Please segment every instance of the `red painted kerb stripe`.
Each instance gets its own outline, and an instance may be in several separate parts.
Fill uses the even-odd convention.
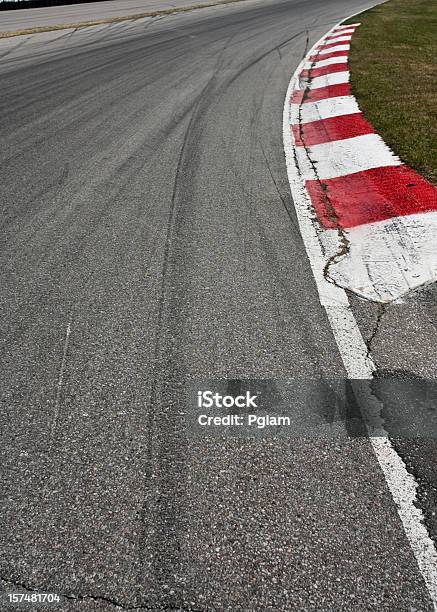
[[[347,96],[351,94],[351,88],[350,83],[343,83],[309,90],[298,90],[294,92],[291,99],[291,103],[298,104],[309,102],[313,102],[324,99],[329,98],[343,96]]]
[[[364,118],[362,112],[350,114],[296,125],[292,126],[296,146],[311,146],[328,142],[342,140],[372,133],[375,133],[372,125]]]
[[[335,57],[343,57],[348,55],[348,51],[344,50],[342,51],[336,51],[325,54],[321,54],[318,52],[311,55],[309,59],[312,61],[315,61],[325,59],[329,59]]]
[[[405,165],[381,167],[330,179],[306,181],[306,186],[319,221],[324,228],[331,229],[340,227],[345,229],[396,217],[437,210],[437,189],[416,172]]]
[[[305,69],[300,73],[300,77],[309,77],[313,78],[339,72],[348,71],[348,64],[344,62],[335,64],[319,67],[313,67],[309,69]]]
[[[324,50],[332,48],[339,46],[350,46],[350,41],[342,41],[338,42],[330,43],[324,45],[317,50],[319,51]],[[344,53],[348,51],[348,49],[344,49]]]

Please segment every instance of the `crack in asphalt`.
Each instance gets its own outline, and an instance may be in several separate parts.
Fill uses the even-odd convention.
[[[302,128],[302,116],[301,114],[302,104],[308,96],[310,90],[309,87],[313,78],[310,73],[303,94],[302,100],[299,105],[298,116],[299,135],[307,158],[313,170],[319,184],[324,193],[326,200],[330,219],[336,226],[339,242],[337,251],[329,257],[323,269],[323,275],[326,281],[343,290],[345,289],[330,275],[330,268],[342,258],[348,254],[350,250],[350,241],[344,228],[340,225],[338,217],[326,187],[318,175],[317,164],[311,157],[309,148],[306,144]],[[364,339],[367,350],[366,356],[375,364],[374,377],[378,369],[377,365],[372,354],[372,345],[378,333],[389,304],[376,302],[378,310],[372,331],[368,338]],[[308,54],[309,38],[309,33],[307,29],[307,40],[302,60]],[[301,174],[296,152],[296,148],[294,148],[294,157],[295,165],[299,174]],[[313,68],[317,60],[313,59],[310,70]]]
[[[341,225],[326,187],[318,175],[317,164],[311,157],[309,147],[306,145],[302,127],[301,114],[302,104],[308,95],[310,85],[313,78],[310,73],[306,86],[303,93],[303,98],[299,105],[298,116],[299,135],[307,158],[312,168],[326,199],[327,207],[330,219],[336,226],[339,241],[337,251],[329,257],[323,269],[323,275],[326,281],[343,290],[345,289],[330,275],[330,268],[337,263],[350,252],[351,245],[347,233]],[[389,304],[376,302],[378,310],[373,328],[369,337],[364,339],[367,351],[366,357],[374,363],[375,367],[374,375],[378,371],[378,366],[372,353],[372,345],[380,329],[383,318],[387,310]],[[299,174],[301,174],[297,157],[296,149],[294,149],[295,164]],[[316,62],[315,58],[310,66],[313,68]],[[303,58],[307,55],[307,47],[306,49]],[[307,33],[307,42],[308,40],[308,31]]]
[[[350,252],[350,242],[344,229],[340,224],[338,217],[333,204],[329,196],[327,188],[318,175],[317,164],[311,157],[309,148],[306,144],[302,128],[302,118],[301,114],[302,104],[308,96],[310,90],[309,87],[313,79],[310,73],[306,86],[303,93],[303,98],[299,105],[298,116],[299,135],[307,158],[314,172],[316,178],[325,196],[330,220],[336,225],[339,243],[338,250],[334,254],[330,256],[325,265],[323,271],[323,275],[326,281],[338,287],[343,289],[330,274],[330,268],[342,258]],[[314,59],[311,65],[310,72],[316,62],[316,59]],[[304,58],[308,52],[305,50]],[[296,165],[299,172],[299,164]]]
[[[377,303],[377,307],[378,309],[373,329],[369,337],[365,339],[365,343],[367,348],[367,356],[372,359],[375,364],[377,370],[377,365],[372,354],[371,358],[372,348],[372,344],[379,331],[383,318],[386,313],[389,304],[383,303]]]

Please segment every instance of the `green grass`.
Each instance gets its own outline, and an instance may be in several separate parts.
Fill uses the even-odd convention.
[[[390,0],[384,4],[369,10],[344,23],[361,22],[361,26],[357,29],[352,38],[350,61],[352,89],[362,111],[386,142],[401,159],[437,185],[437,0]]]

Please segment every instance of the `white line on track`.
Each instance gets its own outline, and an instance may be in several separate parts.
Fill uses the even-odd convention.
[[[73,316],[73,311],[71,311],[68,322],[66,332],[64,343],[63,351],[60,368],[58,379],[56,395],[55,402],[55,406],[54,413],[51,426],[51,437],[53,438],[56,428],[59,414],[61,391],[62,387],[66,361],[71,331],[72,320]]]
[[[295,150],[290,123],[290,99],[299,81],[299,75],[305,63],[322,41],[324,37],[314,46],[295,71],[288,88],[284,105],[283,118],[283,138],[288,177],[301,233],[316,283],[321,304],[325,309],[341,356],[349,379],[371,380],[375,370],[375,366],[370,356],[350,306],[346,292],[341,288],[328,282],[323,275],[325,260],[313,221],[314,213],[295,160]],[[422,511],[415,505],[417,484],[414,478],[408,471],[405,464],[393,447],[387,433],[380,426],[373,429],[369,426],[369,439],[394,501],[405,532],[427,588],[435,610],[437,611],[437,553],[425,526]],[[338,50],[350,50],[348,46],[339,46]],[[378,418],[378,405],[374,411]],[[328,34],[341,26],[337,25]]]

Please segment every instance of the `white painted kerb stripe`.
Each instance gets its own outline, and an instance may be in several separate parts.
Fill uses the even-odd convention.
[[[336,37],[325,41],[325,45],[330,44],[339,43],[343,42],[350,41],[352,37],[352,35],[341,35],[343,36]]]
[[[329,276],[338,284],[344,288],[353,290],[367,299],[386,302],[399,298],[422,285],[437,280],[437,252],[435,247],[437,232],[437,212],[428,212],[392,218],[351,228],[347,232],[350,245],[348,252],[329,268]]]
[[[402,164],[400,159],[392,153],[379,135],[375,134],[368,134],[362,136],[315,145],[306,148],[302,147],[296,147],[296,156],[303,180],[324,179],[329,179],[383,166],[394,166]],[[317,168],[317,177],[312,165],[309,160],[308,155]]]
[[[354,96],[340,96],[321,100],[314,102],[307,102],[304,104],[290,104],[290,123],[295,124],[299,123],[303,124],[314,121],[335,117],[357,113],[361,112]]]
[[[348,55],[343,55],[345,56],[340,56],[328,58],[313,62],[309,61],[304,64],[304,69],[307,69],[323,67],[330,65],[341,64],[348,62]]]
[[[362,24],[358,23],[353,23],[355,24],[351,24],[339,25],[330,30],[327,35],[331,34],[330,33],[345,29],[351,28],[355,29],[360,25]]]
[[[310,82],[306,84],[306,87],[311,90],[337,84],[349,82],[350,76],[349,71],[344,71],[340,72],[332,73],[329,74],[313,78]]]
[[[346,28],[335,32],[332,32],[334,33],[325,39],[326,40],[330,40],[328,39],[334,38],[338,35],[354,34],[356,28]]]
[[[333,47],[327,49],[321,48],[318,52],[319,55],[322,55],[327,54],[332,52],[343,51],[349,51],[350,49],[350,45],[348,44],[344,44],[342,45],[337,45]]]

